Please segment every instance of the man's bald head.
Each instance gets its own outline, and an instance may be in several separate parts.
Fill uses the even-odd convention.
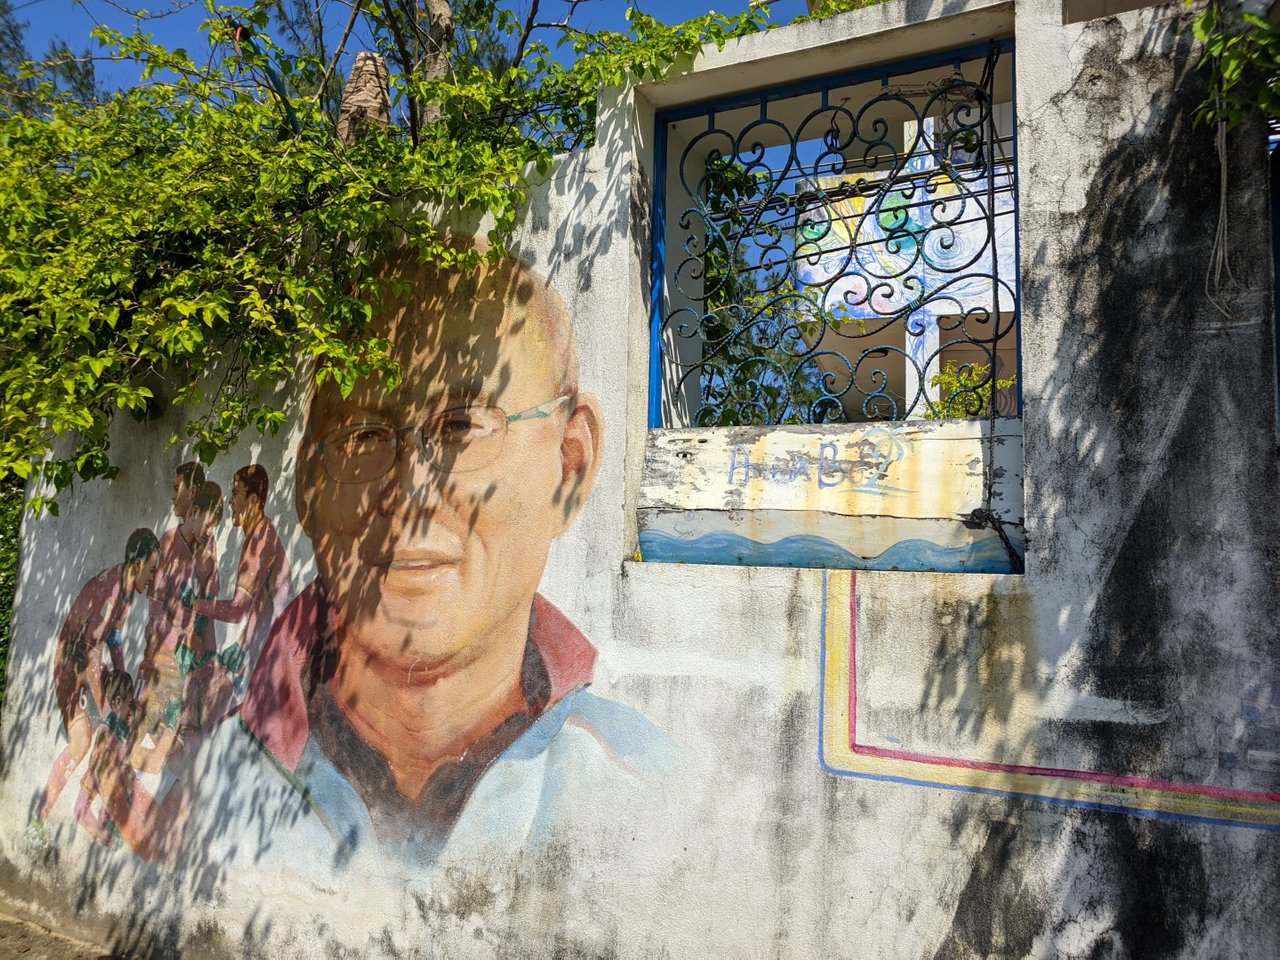
[[[412,321],[466,325],[476,343],[490,336],[520,336],[542,348],[546,369],[563,393],[576,393],[578,384],[578,355],[572,320],[562,300],[546,278],[521,261],[510,257],[463,272],[434,263],[423,264],[410,254],[386,260],[380,275],[408,288],[398,293],[392,290],[378,316]],[[474,239],[471,244],[483,253],[484,244]]]
[[[423,398],[443,388],[459,399],[481,394],[481,384],[518,376],[544,378],[550,395],[574,396],[578,392],[579,362],[572,321],[559,295],[542,275],[513,257],[467,270],[421,261],[410,252],[396,252],[384,259],[376,274],[384,286],[381,301],[374,309],[373,330],[390,341],[392,354],[399,363],[403,379],[397,389]],[[505,369],[502,342],[519,343],[520,369]],[[473,239],[456,245],[459,250],[485,250],[484,242]],[[308,418],[309,425],[319,393],[314,390]]]

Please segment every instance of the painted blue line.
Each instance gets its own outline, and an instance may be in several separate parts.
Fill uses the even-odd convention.
[[[648,411],[649,429],[662,428],[662,381],[663,371],[661,341],[663,305],[665,297],[665,204],[668,140],[668,124],[660,119],[656,122],[653,199],[651,221],[652,236],[650,338],[650,365]]]
[[[877,485],[857,486],[850,488],[850,492],[886,496],[890,493],[913,493],[917,491],[905,488],[900,488],[887,485],[879,484]]]
[[[850,771],[833,768],[820,756],[820,763],[825,772],[841,777],[872,780],[913,786],[928,787],[953,791],[1043,802],[1051,805],[1094,810],[1178,822],[1253,829],[1268,832],[1280,832],[1280,825],[1259,824],[1242,821],[1152,810],[1144,808],[1069,799],[994,788],[965,786],[899,776]]]

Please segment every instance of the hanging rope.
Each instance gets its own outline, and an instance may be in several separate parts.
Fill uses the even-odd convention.
[[[1210,254],[1210,261],[1205,282],[1205,292],[1208,299],[1223,317],[1233,325],[1239,323],[1241,319],[1232,302],[1240,293],[1240,287],[1231,268],[1229,245],[1229,184],[1227,144],[1227,122],[1219,119],[1215,136],[1216,152],[1220,168],[1219,185],[1219,213]],[[1221,99],[1216,97],[1217,106],[1221,111]]]
[[[1221,56],[1217,55],[1213,73],[1213,89],[1214,115],[1219,118],[1216,123],[1215,148],[1219,165],[1219,209],[1205,282],[1205,293],[1210,302],[1229,324],[1236,325],[1241,319],[1232,302],[1240,295],[1240,287],[1231,268],[1229,242],[1229,159],[1227,151],[1227,122],[1223,117],[1224,106]],[[1210,6],[1214,8],[1220,28],[1226,29],[1228,14],[1220,0],[1210,0]]]

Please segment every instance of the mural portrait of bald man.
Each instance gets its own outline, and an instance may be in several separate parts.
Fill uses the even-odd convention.
[[[375,313],[376,330],[390,341],[404,380],[391,392],[377,379],[362,380],[345,399],[331,380],[314,389],[296,459],[296,510],[316,556],[316,576],[273,625],[240,715],[241,729],[297,791],[344,850],[371,851],[412,864],[433,864],[446,849],[500,844],[517,851],[547,832],[570,831],[581,810],[635,790],[667,770],[671,741],[638,713],[589,692],[597,651],[569,620],[537,592],[552,543],[572,526],[601,466],[604,424],[597,398],[579,390],[577,344],[565,307],[546,279],[515,259],[460,273],[404,257],[389,259],[382,270],[393,291]]]

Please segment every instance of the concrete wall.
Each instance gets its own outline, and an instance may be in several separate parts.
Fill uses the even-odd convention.
[[[126,951],[183,956],[1268,957],[1280,938],[1273,897],[1280,877],[1276,766],[1278,605],[1273,310],[1264,149],[1260,128],[1244,125],[1229,145],[1235,315],[1225,319],[1204,296],[1219,177],[1212,137],[1189,118],[1203,91],[1186,16],[1177,4],[1064,27],[1058,2],[890,2],[830,22],[771,32],[707,54],[680,78],[631,92],[603,117],[598,146],[565,161],[537,191],[517,243],[522,257],[549,280],[576,321],[584,387],[599,396],[605,425],[604,465],[580,518],[554,546],[540,588],[601,651],[591,692],[636,711],[672,737],[680,759],[620,790],[595,758],[540,781],[564,816],[529,823],[507,814],[510,792],[486,779],[468,814],[493,813],[489,840],[409,871],[387,858],[334,857],[325,833],[238,741],[211,736],[188,772],[200,785],[186,841],[168,863],[95,844],[69,813],[75,780],[40,835],[28,828],[53,759],[66,743],[52,691],[53,640],[82,582],[114,562],[131,528],[171,526],[166,496],[181,452],[163,445],[175,423],[117,424],[118,480],[76,488],[57,517],[28,523],[2,738],[0,890],[6,908]],[[845,572],[635,562],[648,410],[648,149],[654,107],[1012,34],[1017,44],[1026,576]],[[316,575],[311,548],[295,517],[292,479],[302,406],[287,437],[247,440],[209,471],[227,489],[236,466],[261,461],[273,479],[266,510],[290,551],[296,589]],[[223,584],[233,581],[239,533],[225,522],[217,533]],[[840,702],[856,721],[861,753],[830,731]],[[126,627],[126,660],[138,661],[145,611],[139,603]],[[1200,818],[1185,797],[1209,797]]]

